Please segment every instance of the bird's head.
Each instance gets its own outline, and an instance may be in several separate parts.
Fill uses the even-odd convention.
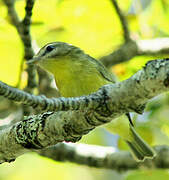
[[[79,49],[79,48],[67,43],[61,42],[53,42],[47,44],[39,50],[39,51],[32,59],[27,62],[27,64],[36,64],[48,71],[52,73],[55,73],[52,71],[56,71],[56,69],[61,68],[63,69],[68,66],[69,68],[71,63],[72,66],[74,64],[71,62],[75,62],[78,61],[78,57],[84,55],[83,51]]]

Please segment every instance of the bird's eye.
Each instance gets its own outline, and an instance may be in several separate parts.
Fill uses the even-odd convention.
[[[46,51],[51,52],[55,47],[53,45],[49,45],[46,47]]]

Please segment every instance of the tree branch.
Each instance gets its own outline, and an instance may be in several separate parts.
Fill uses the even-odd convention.
[[[32,46],[32,41],[30,33],[30,27],[31,21],[32,9],[34,4],[34,0],[27,0],[25,9],[26,13],[24,18],[23,21],[20,20],[16,11],[14,7],[15,3],[15,1],[11,0],[3,0],[4,4],[6,4],[6,5],[8,9],[8,14],[11,19],[12,24],[15,26],[20,38],[21,38],[22,41],[24,46],[24,55],[26,60],[28,60],[32,58],[34,54],[34,52]],[[36,81],[35,77],[36,73],[34,66],[33,67],[32,65],[27,68],[28,76],[28,84],[26,90],[27,91],[31,93],[36,86]],[[21,66],[22,68],[22,65]]]
[[[120,46],[117,50],[106,56],[104,56],[99,60],[108,68],[112,67],[112,66],[129,60],[134,57],[138,54],[138,49],[137,44],[133,41],[128,41],[128,42]]]
[[[31,22],[32,10],[34,5],[34,1],[36,0],[26,0],[25,12],[25,16],[21,23],[22,35],[21,37],[24,44],[25,52],[25,59],[28,60],[33,57],[34,53],[32,46],[32,39],[30,33],[30,28]]]
[[[10,17],[12,23],[17,29],[18,31],[19,29],[19,25],[20,21],[17,13],[16,12],[14,5],[15,1],[11,0],[3,0],[4,4],[6,4],[6,5],[8,8],[8,14]]]
[[[0,95],[12,100],[26,104],[35,108],[39,108],[43,110],[53,111],[66,110],[81,110],[85,108],[88,109],[98,109],[98,107],[102,107],[102,102],[108,107],[105,113],[109,111],[113,114],[118,112],[122,110],[121,114],[129,111],[142,112],[144,105],[147,101],[147,100],[152,98],[157,95],[163,92],[168,91],[169,67],[169,59],[164,59],[160,60],[149,61],[143,69],[139,71],[129,79],[122,82],[117,83],[110,85],[103,86],[99,91],[88,96],[73,98],[52,98],[50,99],[43,96],[36,96],[6,85],[0,81]]]
[[[130,42],[130,35],[127,22],[124,16],[119,7],[117,2],[115,1],[117,0],[111,0],[112,4],[113,4],[116,11],[119,17],[122,27],[122,28],[124,32],[124,37],[126,44],[129,40]]]
[[[148,168],[169,168],[169,159],[165,157],[169,157],[169,147],[167,146],[157,146],[154,148],[157,153],[157,156],[152,160],[148,160],[139,163],[134,160],[130,153],[130,152],[125,151],[121,151],[117,152],[114,148],[110,147],[105,147],[93,145],[81,144],[64,143],[60,143],[56,145],[39,151],[39,154],[46,157],[50,158],[56,161],[58,161],[67,162],[65,161],[76,163],[82,165],[86,165],[91,167],[100,168],[110,169],[120,171],[124,171],[138,169],[142,167],[142,166]]]
[[[10,161],[29,150],[36,149],[41,149],[64,141],[71,142],[77,142],[82,136],[98,126],[109,122],[113,119],[127,112],[132,111],[142,113],[145,105],[148,100],[161,93],[169,90],[169,58],[164,60],[156,60],[148,62],[144,68],[129,79],[125,81],[104,86],[97,92],[88,96],[77,98],[70,98],[46,99],[45,101],[38,96],[37,97],[16,89],[2,85],[0,88],[0,94],[9,98],[22,102],[26,102],[32,106],[38,106],[44,109],[55,111],[60,110],[59,112],[49,112],[39,115],[26,117],[24,121],[19,122],[8,128],[0,132],[0,162]]]
[[[169,38],[156,38],[158,39],[143,40],[133,41],[129,41],[126,43],[120,46],[117,50],[110,54],[101,58],[100,59],[103,64],[108,68],[109,68],[114,65],[125,62],[136,56],[146,55],[150,56],[151,55],[157,56],[164,55],[168,55],[169,53]]]

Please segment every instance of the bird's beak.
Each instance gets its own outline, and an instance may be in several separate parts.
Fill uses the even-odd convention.
[[[37,64],[40,59],[41,58],[34,56],[36,57],[34,57],[26,62],[26,64],[30,65],[29,64],[31,65],[36,64]]]

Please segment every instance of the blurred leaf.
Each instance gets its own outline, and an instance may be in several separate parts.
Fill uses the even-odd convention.
[[[48,7],[46,7],[46,1],[44,0],[43,3],[37,3],[34,9],[33,18],[33,22],[40,21],[43,19],[45,26],[33,28],[33,32],[34,32],[40,45],[41,46],[50,41],[65,41],[76,45],[80,47],[93,56],[98,57],[107,53],[112,49],[115,44],[119,44],[122,39],[122,34],[121,25],[118,17],[113,7],[109,0],[100,1],[92,0],[94,1],[86,0],[77,1],[75,0],[63,1],[58,6],[56,2],[52,0]],[[123,6],[126,10],[129,4],[126,0]],[[57,29],[63,29],[63,31],[57,31]],[[46,13],[50,11],[54,13]],[[38,14],[36,13],[38,10]]]
[[[169,7],[169,1],[167,0],[161,0],[162,5],[164,12],[166,12],[167,14]]]
[[[169,172],[166,170],[142,170],[138,171],[134,171],[131,173],[129,173],[129,174],[125,180],[144,180],[142,179],[147,180],[157,180],[162,179],[160,180],[165,180],[169,179]]]
[[[124,140],[125,139],[119,138],[118,141],[117,145],[118,145],[119,150],[122,150],[129,151],[129,147],[128,146]]]
[[[80,141],[80,143],[92,144],[99,145],[107,145],[107,143],[105,139],[105,130],[104,132],[103,128],[96,128],[95,131],[91,131],[90,133],[85,136],[84,135]]]
[[[116,66],[112,67],[112,71],[116,73],[117,73],[117,74],[121,81],[122,80],[129,78],[139,70],[143,68],[143,67],[146,63],[148,60],[153,59],[153,57],[141,56],[137,57],[135,57],[129,61],[121,64],[115,65]]]

